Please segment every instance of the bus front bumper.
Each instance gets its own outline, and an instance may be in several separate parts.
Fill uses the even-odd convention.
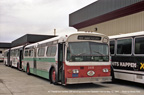
[[[110,76],[106,77],[95,77],[81,78],[67,78],[66,84],[72,84],[85,83],[90,83],[103,82],[111,82],[112,81],[112,77]]]

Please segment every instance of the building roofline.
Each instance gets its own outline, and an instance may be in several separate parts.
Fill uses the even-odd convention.
[[[77,29],[79,29],[89,26],[96,24],[97,24],[111,20],[122,17],[136,13],[143,11],[144,11],[144,1],[141,1],[139,2],[126,7],[124,7],[120,9],[113,11],[97,17],[90,19],[86,21],[84,21],[80,23],[72,25],[69,25]]]

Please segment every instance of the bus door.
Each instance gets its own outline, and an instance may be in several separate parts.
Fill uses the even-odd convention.
[[[20,50],[19,59],[19,69],[23,68],[22,67],[22,63],[23,55],[23,50]]]
[[[10,64],[10,50],[8,50],[7,57],[8,67]]]
[[[34,74],[37,74],[37,64],[36,57],[37,49],[35,47],[34,52],[33,62]]]
[[[64,80],[64,71],[63,67],[64,57],[64,43],[59,43],[58,46],[58,82],[62,82],[63,84]]]

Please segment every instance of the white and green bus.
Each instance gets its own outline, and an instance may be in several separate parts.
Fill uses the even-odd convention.
[[[55,84],[60,83],[65,85],[68,84],[86,83],[103,82],[111,81],[111,66],[109,52],[109,38],[106,36],[102,34],[96,33],[86,33],[81,32],[77,33],[74,33],[74,34],[57,37],[53,38],[26,46],[24,50],[24,57],[22,65],[23,70],[28,74],[32,74],[37,75],[44,78],[49,79],[51,83]]]

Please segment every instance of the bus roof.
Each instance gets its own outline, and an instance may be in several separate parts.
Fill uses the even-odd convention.
[[[19,46],[11,48],[11,50],[15,49],[19,49],[23,47],[23,45],[21,46]]]
[[[72,33],[64,35],[63,35],[49,39],[43,41],[37,42],[40,44],[47,42],[54,41],[58,40],[58,42],[62,42],[68,40],[66,39],[72,35],[86,34],[90,35],[93,34],[100,36],[107,36],[105,35],[100,33],[88,32],[78,32],[76,33]]]
[[[110,39],[121,38],[129,37],[136,36],[144,35],[144,31],[139,31],[141,32],[137,32],[124,34],[117,35],[109,36]]]
[[[71,33],[64,35],[62,35],[52,38],[42,41],[32,44],[25,46],[27,47],[36,46],[34,45],[42,44],[47,42],[56,41],[57,40],[59,42],[63,42],[67,40],[67,38],[71,36],[72,35],[85,34],[90,34],[88,35],[93,34],[100,36],[107,36],[105,35],[100,33],[88,32],[83,32],[79,31],[81,32]]]

